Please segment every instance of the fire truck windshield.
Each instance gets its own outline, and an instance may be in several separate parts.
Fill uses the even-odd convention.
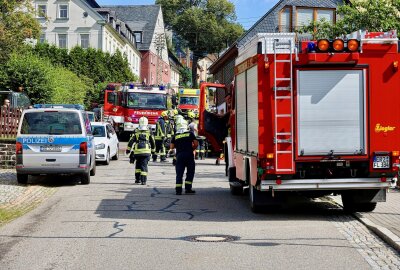
[[[146,93],[128,93],[127,100],[126,104],[128,108],[136,108],[155,109],[167,109],[167,100],[166,95],[162,94]]]
[[[199,98],[197,97],[189,97],[181,96],[179,102],[181,103],[179,104],[190,105],[198,105],[199,103]]]

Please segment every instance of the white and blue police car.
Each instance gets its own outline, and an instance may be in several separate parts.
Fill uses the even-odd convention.
[[[90,176],[94,176],[96,171],[94,138],[92,134],[90,122],[81,105],[55,105],[44,104],[42,105],[35,105],[33,109],[28,109],[24,111],[21,117],[16,142],[16,167],[18,183],[25,184],[28,182],[28,175],[67,174],[79,175],[82,184],[90,184]]]

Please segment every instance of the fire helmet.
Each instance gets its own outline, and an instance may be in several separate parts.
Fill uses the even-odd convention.
[[[195,113],[191,111],[190,111],[187,113],[188,117],[189,118],[194,119],[195,117]]]
[[[143,118],[142,116],[139,120],[139,130],[148,130],[148,120],[147,118],[143,116]]]

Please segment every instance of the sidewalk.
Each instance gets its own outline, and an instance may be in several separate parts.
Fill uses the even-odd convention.
[[[58,188],[35,185],[19,185],[17,182],[15,171],[14,169],[0,169],[0,226],[5,224],[35,208],[38,205],[45,199],[54,193]]]
[[[400,252],[400,190],[397,188],[393,188],[388,190],[387,197],[387,202],[378,203],[376,208],[373,212],[367,213],[355,213],[354,216],[391,246],[399,252]],[[338,204],[342,205],[341,201],[340,196],[331,197]]]

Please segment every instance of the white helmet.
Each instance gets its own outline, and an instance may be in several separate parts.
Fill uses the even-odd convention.
[[[142,116],[139,120],[139,130],[148,130],[148,120],[147,118],[143,116],[143,118]]]
[[[179,123],[178,121],[176,128],[177,126],[177,131],[178,135],[179,133],[183,133],[187,131],[188,131],[188,124],[186,120],[184,119],[182,119],[182,121],[181,119]]]

